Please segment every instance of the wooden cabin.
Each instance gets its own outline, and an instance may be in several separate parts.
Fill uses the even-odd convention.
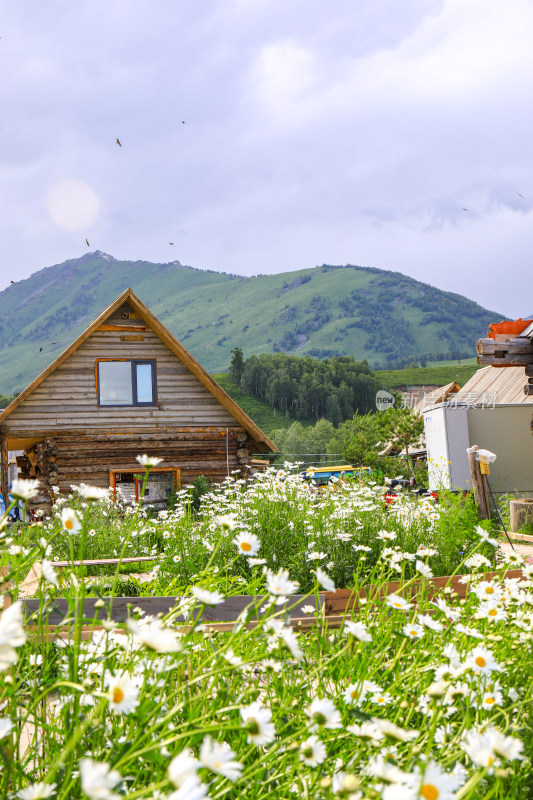
[[[112,488],[133,501],[138,494],[139,466],[135,456],[146,453],[164,460],[152,473],[146,501],[164,502],[169,492],[203,474],[212,482],[219,482],[235,470],[246,471],[253,454],[275,451],[276,447],[136,296],[131,289],[127,289],[51,364],[0,415],[0,454],[3,496],[8,492],[8,451],[23,450],[18,459],[22,477],[38,477],[43,491],[31,505],[46,508],[50,506],[52,487],[56,485],[61,493],[69,493],[72,485],[86,484]]]

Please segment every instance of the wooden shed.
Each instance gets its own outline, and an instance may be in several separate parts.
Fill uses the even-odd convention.
[[[163,500],[173,488],[203,474],[212,482],[221,481],[234,470],[245,470],[254,454],[275,451],[276,447],[267,437],[135,295],[131,289],[127,289],[51,364],[0,415],[0,452],[3,496],[8,494],[8,450],[24,450],[18,460],[22,477],[38,477],[43,489],[32,505],[50,506],[52,486],[58,486],[61,493],[68,493],[72,484],[84,483],[104,487],[111,486],[133,500],[138,487],[139,466],[135,456],[145,453],[164,459],[153,476],[147,500]]]

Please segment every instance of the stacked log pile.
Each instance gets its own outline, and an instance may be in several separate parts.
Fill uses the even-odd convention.
[[[525,373],[528,381],[524,388],[524,394],[533,396],[533,341],[528,337],[507,337],[500,335],[496,338],[484,338],[477,341],[476,348],[478,355],[477,360],[479,364],[498,367],[521,366],[525,367]]]

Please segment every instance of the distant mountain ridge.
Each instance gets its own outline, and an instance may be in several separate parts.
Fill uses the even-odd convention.
[[[246,355],[280,351],[322,358],[345,354],[383,368],[435,357],[464,357],[475,354],[475,339],[485,335],[490,323],[506,317],[459,295],[440,290],[398,273],[368,267],[324,265],[299,271],[249,277],[196,269],[175,261],[161,265],[143,261],[121,261],[99,250],[43,269],[0,292],[0,394],[19,392],[72,342],[89,323],[129,285],[208,371],[217,373],[229,367],[233,347],[241,347]]]

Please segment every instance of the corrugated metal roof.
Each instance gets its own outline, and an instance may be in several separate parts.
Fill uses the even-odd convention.
[[[479,370],[475,374],[452,399],[454,403],[494,405],[507,404],[533,404],[533,396],[525,395],[523,390],[527,382],[524,367],[495,367],[489,366]]]

